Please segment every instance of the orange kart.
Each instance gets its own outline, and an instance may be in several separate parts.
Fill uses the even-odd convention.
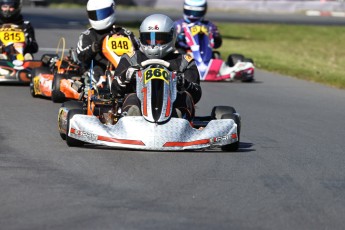
[[[88,88],[87,95],[84,95],[80,101],[68,101],[63,103],[59,111],[58,118],[58,124],[60,136],[67,141],[68,145],[75,145],[79,142],[68,136],[67,120],[69,115],[68,116],[70,110],[74,110],[76,112],[90,116],[96,116],[102,124],[115,125],[122,115],[121,109],[123,98],[113,98],[110,92],[111,83],[114,78],[114,72],[117,67],[122,55],[127,54],[130,56],[134,54],[134,46],[129,38],[125,36],[116,34],[110,34],[103,39],[102,48],[103,55],[107,58],[108,62],[107,68],[103,77],[104,81],[100,86],[93,84],[84,88]]]
[[[39,96],[51,98],[53,102],[62,102],[68,99],[78,100],[81,96],[82,82],[81,75],[80,66],[75,54],[75,50],[71,49],[70,48],[69,55],[63,57],[63,51],[60,59],[58,55],[52,54],[46,54],[42,56],[41,61],[43,64],[43,66],[34,69],[32,75],[30,86],[30,92],[33,97],[37,97]]]

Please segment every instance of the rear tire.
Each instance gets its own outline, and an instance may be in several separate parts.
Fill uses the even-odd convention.
[[[244,60],[246,58],[243,55],[239,54],[232,54],[228,56],[228,58],[227,63],[229,67],[233,67],[237,62],[240,62]]]
[[[243,82],[253,82],[254,80],[254,79],[253,75],[248,75],[250,76],[243,76],[242,81]],[[253,64],[254,64],[254,60],[251,58],[244,58],[243,62],[244,61],[245,62],[249,62]]]
[[[42,67],[34,68],[32,71],[31,75],[30,84],[30,93],[32,97],[37,97],[40,95],[36,94],[36,93],[34,85],[34,80],[35,76],[37,76],[41,74],[51,74],[50,68],[42,66],[44,67]]]
[[[81,109],[82,111],[83,107],[83,102],[81,101],[67,101],[63,103],[62,106],[62,107],[66,107],[69,110],[77,109]]]
[[[68,133],[70,128],[70,121],[74,115],[79,114],[83,114],[83,110],[81,109],[73,109],[69,111],[67,115],[67,123],[66,138],[66,142],[68,146],[73,147],[80,147],[84,145],[84,142],[73,138],[69,136],[68,137]]]
[[[212,58],[215,59],[221,59],[221,55],[219,51],[213,51],[212,54]]]
[[[251,58],[244,58],[243,62],[244,61],[245,62],[249,62],[253,64],[254,64],[254,60]]]
[[[31,96],[35,98],[39,96],[36,94],[36,93],[34,85],[33,76],[30,80],[30,86],[29,84],[30,92]]]
[[[211,119],[221,119],[224,114],[231,114],[236,113],[236,111],[234,107],[230,106],[216,106],[214,107],[213,108],[211,114]]]
[[[54,76],[52,86],[52,96],[51,98],[54,103],[61,103],[65,101],[66,99],[65,95],[60,90],[60,82],[62,79],[66,79],[65,75],[59,74],[54,74]]]

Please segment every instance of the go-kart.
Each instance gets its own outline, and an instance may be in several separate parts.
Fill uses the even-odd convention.
[[[23,30],[20,26],[13,24],[4,24],[0,26],[0,82],[18,83],[22,83],[27,84],[30,82],[31,73],[32,69],[38,67],[43,64],[39,61],[32,60],[32,55],[28,54],[24,55],[24,50],[26,45],[25,36]]]
[[[244,82],[250,82],[254,80],[254,62],[251,58],[247,58],[240,54],[230,54],[228,57],[227,62],[223,61],[220,57],[220,53],[213,50],[214,43],[213,42],[213,35],[206,26],[198,22],[195,23],[185,24],[182,26],[184,33],[186,41],[191,50],[187,51],[195,60],[200,73],[200,81],[233,81],[238,80]]]
[[[62,37],[59,42],[56,54],[44,54],[41,58],[42,66],[33,69],[32,73],[32,77],[30,83],[30,94],[34,97],[38,97],[38,96],[50,98],[54,102],[60,103],[68,99],[72,99],[77,100],[80,98],[82,86],[83,86],[81,69],[77,58],[74,49],[72,48],[69,50],[68,55],[64,55],[65,51],[65,41]],[[61,42],[63,46],[60,56],[58,53]]]
[[[129,116],[121,110],[121,100],[114,101],[110,98],[98,98],[90,91],[86,103],[74,101],[65,102],[60,108],[58,116],[58,127],[60,135],[66,141],[68,146],[82,146],[86,144],[91,144],[130,149],[166,151],[199,150],[219,147],[224,151],[236,151],[239,145],[241,121],[240,116],[232,106],[217,106],[213,108],[210,116],[196,117],[189,121],[183,118],[173,115],[173,104],[177,96],[177,84],[178,74],[169,69],[169,63],[163,60],[150,59],[141,63],[140,67],[136,74],[136,92],[141,104],[141,116]]]

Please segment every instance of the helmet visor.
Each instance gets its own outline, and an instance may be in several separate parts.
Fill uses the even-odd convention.
[[[200,18],[204,16],[206,12],[206,7],[202,7],[188,6],[184,6],[184,15],[188,16],[186,17],[196,18]]]
[[[150,45],[154,46],[155,45],[163,45],[168,43],[172,41],[173,37],[173,34],[171,33],[150,32],[142,32],[140,35],[140,40],[143,45]]]
[[[87,11],[89,19],[93,20],[94,21],[98,21],[103,20],[115,13],[113,5],[109,7],[105,8],[91,11]]]
[[[15,9],[19,7],[19,2],[15,1],[3,1],[0,3],[1,7],[4,6],[9,6],[11,8],[15,8]]]

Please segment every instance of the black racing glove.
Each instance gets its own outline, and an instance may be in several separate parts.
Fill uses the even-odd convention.
[[[91,46],[91,49],[93,53],[97,53],[101,51],[101,46],[99,42],[93,42]]]
[[[132,81],[134,78],[135,80],[136,73],[138,70],[138,68],[133,67],[129,67],[126,72],[126,79],[125,77],[124,83],[128,83]]]
[[[29,36],[29,32],[27,28],[26,28],[23,30],[25,38],[25,42],[26,46],[30,46],[32,42],[32,38]]]
[[[191,82],[190,82],[186,79],[185,78],[183,73],[179,74],[177,76],[177,90],[180,91],[185,91],[191,86]]]

